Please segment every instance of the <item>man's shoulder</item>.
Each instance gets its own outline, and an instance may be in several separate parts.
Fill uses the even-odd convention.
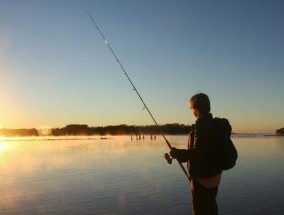
[[[210,127],[208,128],[212,127],[212,126],[214,122],[214,120],[211,114],[210,115],[203,117],[198,118],[196,121],[195,126],[198,128],[206,128]]]

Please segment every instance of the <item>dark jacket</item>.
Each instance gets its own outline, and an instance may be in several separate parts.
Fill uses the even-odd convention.
[[[208,114],[197,119],[194,125],[192,125],[189,137],[188,149],[183,151],[183,155],[180,161],[183,162],[188,162],[188,170],[191,178],[208,178],[215,175],[219,174],[223,171],[219,170],[216,170],[210,163],[208,158],[211,150],[214,148],[213,144],[216,137],[214,136],[216,135],[214,131],[212,114]]]

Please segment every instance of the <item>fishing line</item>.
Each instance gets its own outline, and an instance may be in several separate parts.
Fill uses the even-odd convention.
[[[146,104],[138,91],[127,73],[122,64],[113,50],[110,45],[107,41],[104,35],[89,12],[90,11],[86,11],[96,28],[99,33],[112,54],[122,70],[124,74],[125,75],[132,86],[134,91],[135,91],[142,103],[143,103],[144,107],[143,109],[146,109],[152,119],[157,127],[160,133],[163,137],[166,143],[170,150],[174,149],[173,148],[165,136],[162,130],[160,125],[157,122]],[[185,174],[189,181],[190,181],[190,179],[183,165],[178,161],[179,164],[181,168]]]

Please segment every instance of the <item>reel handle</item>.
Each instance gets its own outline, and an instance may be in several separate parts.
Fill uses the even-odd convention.
[[[172,159],[168,153],[165,153],[164,156],[165,159],[167,160],[168,164],[172,164]]]

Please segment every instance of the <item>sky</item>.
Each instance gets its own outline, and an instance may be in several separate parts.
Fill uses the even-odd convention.
[[[189,125],[194,123],[195,119],[188,105],[189,98],[199,92],[207,93],[211,101],[212,116],[228,118],[235,132],[273,132],[277,129],[284,127],[284,12],[284,2],[280,0],[215,0],[143,0],[79,0],[0,0],[0,128],[39,128],[43,126],[62,127],[68,124],[86,124],[90,126],[100,126],[126,124],[131,125],[150,125],[154,124],[123,72],[88,16],[86,9],[92,15],[150,110],[159,124],[178,123]]]

